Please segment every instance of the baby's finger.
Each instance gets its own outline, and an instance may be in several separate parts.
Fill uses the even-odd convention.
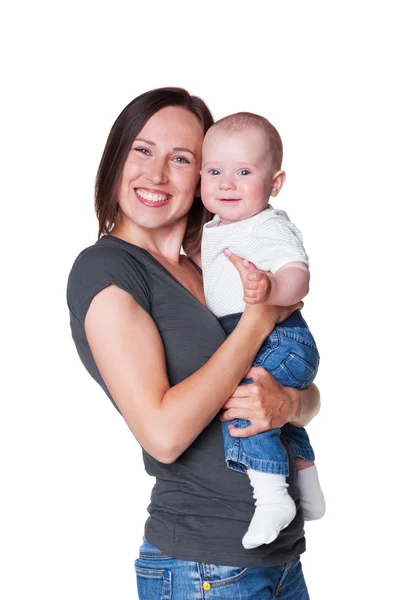
[[[258,270],[254,270],[254,271],[249,272],[247,276],[247,281],[259,281],[263,280],[264,276],[263,272],[259,272]]]
[[[264,296],[264,292],[260,291],[262,290],[254,289],[247,289],[246,287],[245,292],[245,297],[252,298],[263,298]]]
[[[253,290],[257,290],[260,288],[264,288],[267,286],[263,286],[261,282],[256,281],[252,281],[248,282],[248,279],[245,283],[245,289],[249,290],[249,289]]]
[[[257,272],[257,268],[256,267],[253,263],[246,259],[243,260],[243,265],[249,270],[247,271],[251,271],[251,273],[248,274],[247,277],[251,274],[252,275],[252,271]]]

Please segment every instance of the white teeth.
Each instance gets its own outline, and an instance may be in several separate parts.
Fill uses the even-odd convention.
[[[160,202],[168,200],[168,196],[163,194],[156,194],[148,192],[144,192],[144,191],[140,189],[136,189],[136,193],[141,197],[146,200],[152,202]]]

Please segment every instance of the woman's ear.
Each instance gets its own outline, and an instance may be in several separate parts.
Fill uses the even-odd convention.
[[[272,181],[271,190],[270,196],[271,195],[272,197],[276,197],[280,191],[284,184],[286,179],[286,174],[284,171],[280,170],[274,174]]]

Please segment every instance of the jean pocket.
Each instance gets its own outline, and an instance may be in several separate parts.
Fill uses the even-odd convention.
[[[202,575],[208,584],[210,585],[210,589],[214,589],[229,586],[235,584],[246,576],[250,572],[249,568],[226,566],[207,564],[202,564]]]
[[[317,352],[314,352],[313,362],[310,362],[295,352],[289,352],[287,358],[281,362],[280,366],[275,370],[270,373],[280,381],[282,375],[285,375],[284,385],[295,387],[301,389],[305,388],[312,383],[316,375],[319,360]]]
[[[172,600],[172,572],[169,570],[143,567],[136,562],[135,567],[136,573],[138,594],[140,600]]]

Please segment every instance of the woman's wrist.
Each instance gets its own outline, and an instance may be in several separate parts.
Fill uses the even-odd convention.
[[[276,310],[276,307],[263,305],[252,305],[246,304],[243,313],[241,320],[248,328],[252,328],[259,336],[260,342],[261,344],[272,331],[277,323],[278,317]]]

